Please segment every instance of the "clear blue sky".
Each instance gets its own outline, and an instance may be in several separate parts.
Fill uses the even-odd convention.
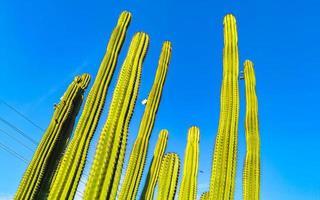
[[[75,75],[85,72],[95,76],[111,32],[121,11],[128,10],[132,12],[133,17],[107,99],[109,103],[118,72],[133,34],[138,31],[145,31],[151,36],[150,47],[143,68],[142,80],[138,98],[139,102],[146,97],[153,81],[161,46],[164,40],[172,41],[172,58],[158,115],[151,139],[146,168],[148,167],[159,131],[166,127],[170,133],[167,151],[176,151],[183,160],[187,130],[192,124],[201,128],[200,155],[200,169],[205,172],[199,175],[199,194],[208,189],[214,141],[218,124],[219,112],[220,87],[222,75],[223,16],[228,13],[233,13],[237,17],[241,69],[244,59],[251,59],[255,64],[259,105],[261,144],[261,200],[311,200],[320,199],[320,130],[319,126],[320,100],[319,85],[320,75],[320,50],[319,2],[315,0],[295,1],[283,0],[255,1],[251,0],[235,1],[200,1],[194,4],[187,1],[112,1],[76,1],[54,0],[42,1],[38,0],[26,1],[5,0],[0,2],[0,97],[45,129],[53,112],[53,107]],[[20,160],[0,149],[0,199],[5,199],[13,195],[18,187],[19,181],[27,165]],[[245,149],[244,132],[244,81],[240,85],[241,97],[237,177],[235,199],[241,199],[242,191],[242,172]],[[12,123],[36,141],[40,140],[42,132],[33,126],[2,103],[0,103],[0,117]],[[132,144],[135,138],[144,107],[138,103],[130,125],[128,146],[127,150],[131,151]],[[0,142],[13,149],[28,160],[32,157],[32,152],[4,134],[0,132]],[[108,109],[107,103],[91,146],[88,159],[90,164],[99,132],[105,121]],[[32,143],[24,139],[14,130],[0,122],[0,128],[23,141],[30,148],[35,149]],[[84,188],[80,183],[79,191]],[[86,166],[85,173],[90,169]]]

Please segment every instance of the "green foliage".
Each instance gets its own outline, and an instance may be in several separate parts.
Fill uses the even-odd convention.
[[[161,166],[159,177],[158,188],[158,195],[157,200],[173,200],[175,197],[176,190],[178,181],[180,166],[180,161],[178,155],[175,153],[167,153],[164,157],[162,161]]]
[[[140,199],[142,200],[146,200],[153,199],[154,194],[154,190],[157,182],[160,170],[161,164],[165,150],[167,145],[168,137],[168,131],[166,130],[161,130],[158,139],[154,152],[154,155],[148,172],[147,179],[144,186],[142,194]]]
[[[209,200],[209,192],[208,191],[203,193],[202,194],[200,198],[200,200]]]
[[[88,85],[91,77],[87,74],[83,74],[82,76],[77,76],[63,95],[59,104],[55,105],[55,110],[52,119],[41,140],[37,149],[22,178],[17,192],[15,196],[15,200],[22,199],[20,200],[29,199],[45,199],[48,192],[51,180],[63,152],[71,135],[75,120],[82,102],[84,91]]]
[[[179,195],[179,200],[195,200],[197,195],[197,183],[198,173],[199,151],[199,147],[200,131],[198,127],[194,126],[189,129],[188,133],[188,137],[187,144],[185,152],[184,165],[182,179]]]
[[[124,182],[121,188],[118,200],[136,199],[137,194],[146,159],[149,141],[150,135],[152,131],[156,117],[156,115],[159,105],[166,76],[171,55],[171,42],[164,42],[162,50],[159,61],[158,67],[153,85],[148,97],[146,106],[141,122],[138,134],[133,147],[130,157],[128,166],[125,175]]]
[[[149,38],[147,34],[139,32],[133,38],[129,48],[127,56],[123,64],[115,90],[112,99],[109,111],[108,117],[101,133],[98,143],[92,167],[91,168],[84,194],[84,199],[92,200],[97,199],[107,199],[111,200],[116,198],[117,190],[123,163],[127,140],[128,128],[131,117],[135,104],[139,87],[142,65],[149,43]]]
[[[117,25],[113,31],[108,44],[106,52],[99,69],[97,76],[91,89],[86,102],[81,116],[78,123],[73,137],[66,151],[60,164],[56,175],[51,187],[48,200],[73,199],[80,180],[80,177],[85,164],[87,154],[90,142],[98,123],[104,104],[108,87],[116,65],[118,56],[126,35],[126,31],[131,19],[131,14],[127,12],[123,12],[120,16]]]

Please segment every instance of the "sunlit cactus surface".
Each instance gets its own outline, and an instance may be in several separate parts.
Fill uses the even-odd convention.
[[[133,200],[137,198],[144,200],[156,199],[161,200],[194,200],[200,197],[200,200],[227,200],[234,199],[236,166],[238,145],[239,92],[239,64],[237,27],[235,17],[229,13],[223,19],[224,36],[222,84],[220,94],[220,115],[217,134],[207,130],[203,133],[215,139],[214,149],[212,159],[210,182],[207,186],[206,191],[199,191],[198,180],[199,165],[200,156],[207,161],[211,155],[200,155],[200,131],[200,127],[192,126],[188,131],[187,142],[185,150],[182,176],[179,182],[180,168],[180,160],[177,153],[166,153],[168,141],[168,132],[165,128],[160,131],[155,147],[150,151],[149,147],[154,147],[148,143],[152,136],[158,110],[162,97],[172,50],[171,42],[165,40],[163,44],[153,84],[147,98],[143,101],[145,106],[138,131],[130,154],[125,156],[130,122],[134,111],[142,76],[142,66],[148,50],[150,39],[148,34],[143,32],[137,32],[132,39],[121,67],[109,106],[108,114],[102,130],[99,134],[97,145],[93,147],[95,152],[89,175],[84,185],[84,193],[78,192],[83,200]],[[94,82],[89,92],[82,112],[72,137],[70,138],[76,118],[81,106],[85,89],[89,86],[90,77],[87,73],[75,78],[61,98],[61,102],[56,105],[52,119],[41,140],[22,178],[14,199],[19,200],[40,200],[44,199],[55,200],[66,199],[70,200],[74,199],[86,161],[91,140],[96,130],[106,99],[108,89],[117,64],[120,51],[125,40],[127,30],[131,20],[131,14],[125,10],[121,14],[109,40],[106,51]],[[252,62],[247,59],[244,63],[245,92],[246,102],[245,129],[246,143],[246,153],[243,170],[243,200],[258,200],[260,196],[260,142],[258,116],[258,103],[256,93],[256,80]],[[166,119],[160,119],[157,124],[166,128]],[[152,159],[146,172],[147,157]],[[128,159],[127,167],[123,170],[124,161]],[[153,157],[148,157],[148,152],[153,152]],[[177,196],[178,181],[180,186]],[[142,181],[144,172],[146,178]]]

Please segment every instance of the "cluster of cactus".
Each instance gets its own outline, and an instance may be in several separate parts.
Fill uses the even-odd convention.
[[[168,139],[168,131],[164,129],[160,131],[151,164],[143,187],[139,188],[146,161],[150,138],[154,126],[171,57],[171,44],[168,40],[163,44],[153,85],[149,93],[137,136],[133,146],[125,173],[123,182],[120,186],[120,181],[126,150],[129,126],[137,98],[139,89],[143,62],[149,46],[149,37],[146,33],[138,32],[133,37],[118,77],[110,105],[107,119],[100,134],[93,161],[84,191],[83,199],[90,200],[101,199],[118,200],[136,199],[139,189],[142,191],[140,199],[149,200],[154,198],[155,188],[158,183],[157,200],[173,200],[177,192],[180,168],[180,159],[176,153],[165,153]],[[97,126],[105,101],[108,88],[116,66],[120,50],[124,42],[127,30],[131,20],[131,14],[125,10],[120,16],[117,24],[111,35],[106,52],[101,64],[96,78],[86,100],[85,104],[72,138],[69,142],[74,123],[82,101],[84,91],[89,84],[90,76],[85,74],[76,78],[65,93],[56,107],[52,120],[41,141],[20,183],[15,199],[46,199],[53,200],[74,198],[84,167],[90,143]],[[233,199],[234,195],[238,138],[239,96],[239,63],[237,30],[235,16],[227,15],[224,20],[223,78],[221,92],[219,125],[215,143],[210,186],[208,191],[201,195],[200,200],[218,200]],[[259,199],[260,181],[260,145],[258,121],[258,105],[255,90],[255,77],[252,62],[247,60],[244,64],[244,73],[246,93],[246,117],[245,121],[247,149],[243,175],[243,193],[244,199]],[[197,188],[199,156],[200,129],[195,126],[189,127],[183,167],[182,178],[178,196],[178,200],[195,200],[197,196]]]
[[[41,140],[35,152],[33,157],[24,174],[17,192],[14,199],[42,199],[47,195],[50,185],[49,184],[56,169],[59,161],[70,137],[76,117],[81,105],[83,98],[83,94],[89,83],[91,77],[87,74],[83,74],[82,76],[77,76],[69,86],[64,94],[61,98],[61,102],[55,105],[55,110],[52,119]]]
[[[146,106],[141,122],[139,131],[131,153],[127,169],[122,187],[120,191],[119,200],[135,199],[137,194],[139,185],[144,167],[145,162],[147,154],[148,147],[150,135],[155,121],[156,113],[158,109],[160,101],[161,95],[167,72],[168,65],[170,60],[171,52],[171,43],[166,41],[163,45],[162,52],[160,56],[159,63],[154,82],[153,86],[150,92],[148,97]]]

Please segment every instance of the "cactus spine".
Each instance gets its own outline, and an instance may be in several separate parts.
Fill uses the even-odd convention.
[[[233,199],[234,191],[236,167],[238,127],[239,103],[238,78],[239,65],[238,54],[236,19],[230,14],[224,17],[224,39],[223,62],[223,77],[221,93],[220,118],[218,131],[215,143],[214,152],[213,165],[211,177],[210,190],[209,192],[210,200],[220,200]]]
[[[49,189],[51,179],[57,167],[58,163],[65,148],[72,131],[76,116],[78,114],[83,98],[83,94],[89,83],[91,77],[87,74],[83,74],[82,76],[77,76],[68,88],[62,97],[60,103],[56,105],[54,113],[50,123],[44,134],[36,151],[35,152],[29,165],[25,172],[15,197],[15,199],[45,199]]]
[[[127,56],[122,67],[116,87],[114,92],[109,111],[109,114],[99,139],[93,163],[85,190],[84,199],[92,200],[95,199],[115,199],[123,163],[127,139],[128,129],[129,124],[135,103],[139,87],[142,65],[149,43],[149,37],[144,33],[139,32],[134,36],[130,45]]]
[[[161,165],[161,163],[167,145],[168,135],[168,131],[166,130],[161,130],[158,139],[154,152],[154,155],[148,172],[147,179],[144,186],[142,194],[140,199],[142,200],[146,200],[153,199],[154,191],[159,174]]]
[[[258,200],[260,197],[260,140],[259,136],[258,113],[258,102],[255,89],[256,85],[255,75],[252,61],[246,60],[244,64],[245,89],[246,97],[246,115],[245,119],[246,139],[246,154],[243,175],[243,200]]]
[[[209,192],[208,191],[203,193],[202,194],[200,198],[200,200],[209,200]]]
[[[67,149],[59,166],[54,182],[52,183],[48,199],[50,200],[57,199],[73,199],[85,162],[89,146],[89,144],[97,126],[103,107],[105,100],[108,87],[115,68],[118,56],[126,35],[126,31],[131,19],[131,14],[127,12],[123,12],[120,16],[117,25],[111,35],[106,52],[99,69],[97,76],[88,96],[83,112],[80,118],[72,140]]]
[[[161,97],[162,91],[166,76],[171,54],[171,42],[164,42],[162,50],[159,61],[158,67],[153,85],[149,95],[144,113],[141,122],[137,138],[136,138],[130,157],[129,162],[125,176],[124,182],[121,188],[119,196],[119,200],[136,199],[137,193],[145,163],[148,147],[150,135],[152,131],[154,124]]]
[[[188,133],[188,137],[186,149],[185,153],[184,164],[182,179],[179,195],[179,200],[195,200],[197,195],[197,181],[198,173],[199,151],[199,145],[200,131],[198,127],[194,126],[189,129]]]
[[[177,185],[179,173],[180,165],[180,161],[178,155],[175,153],[167,153],[164,157],[162,161],[161,166],[158,185],[159,187],[157,200],[173,200],[175,196]]]

